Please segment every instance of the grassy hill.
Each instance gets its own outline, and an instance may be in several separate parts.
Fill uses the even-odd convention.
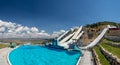
[[[96,38],[107,25],[109,25],[119,27],[120,25],[120,23],[111,22],[107,21],[102,21],[104,22],[98,22],[91,24],[87,24],[85,27],[85,31],[86,31],[84,43],[83,45],[87,45],[88,44]],[[108,32],[109,32],[109,31],[108,30]],[[108,33],[107,32],[107,34],[108,34]],[[113,34],[113,33],[112,32],[112,34]]]

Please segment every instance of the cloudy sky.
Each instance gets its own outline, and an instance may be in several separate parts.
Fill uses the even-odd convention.
[[[24,28],[25,28],[25,30],[29,28],[29,31],[33,33],[37,33],[42,31],[43,32],[52,34],[54,31],[67,30],[71,28],[71,27],[83,25],[90,23],[98,22],[103,21],[111,21],[120,22],[120,4],[120,0],[0,0],[0,20],[14,23],[18,24],[18,28],[20,23],[23,27],[16,29],[15,33],[19,33],[17,32]],[[13,32],[13,30],[9,30],[8,33]],[[27,30],[26,33],[29,33]]]
[[[44,38],[55,37],[59,35],[60,34],[64,33],[65,31],[64,30],[56,31],[55,31],[51,34],[45,32],[45,30],[39,30],[38,28],[34,27],[23,26],[23,25],[10,22],[0,20],[0,38],[3,38],[1,37],[6,38]]]

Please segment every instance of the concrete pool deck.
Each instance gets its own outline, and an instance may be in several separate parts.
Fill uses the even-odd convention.
[[[79,61],[78,65],[94,65],[92,60],[90,59],[92,59],[92,55],[91,51],[86,50],[82,50],[83,56],[81,58],[80,63]]]
[[[13,49],[11,48],[5,47],[7,48],[4,48],[0,49],[0,65],[9,65],[7,58],[8,53]]]

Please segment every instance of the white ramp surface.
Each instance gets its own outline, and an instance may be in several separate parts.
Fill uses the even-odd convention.
[[[75,34],[75,32],[71,34],[66,37],[62,40],[59,42],[62,43],[66,41]]]
[[[79,39],[82,35],[84,33],[84,31],[81,32],[82,29],[82,26],[76,32],[75,31],[73,37],[70,40],[68,40],[69,38],[66,37],[66,39],[64,39],[60,42],[61,44],[58,45],[63,46],[64,48],[69,48],[69,45],[68,44],[73,43],[74,40],[73,39]],[[69,37],[69,36],[68,36]],[[67,40],[68,40],[68,41]],[[67,42],[66,42],[67,41]]]
[[[74,39],[75,39],[81,31],[82,29],[82,25],[77,31],[76,33],[75,31],[75,35],[71,38]]]
[[[66,31],[66,32],[56,39],[59,40],[69,32],[70,31]]]
[[[67,41],[69,42],[64,42],[64,43],[60,45],[67,47],[68,47],[68,44],[73,43],[73,39],[71,40]],[[84,32],[83,30],[75,39],[77,39],[75,40],[79,39]]]
[[[66,43],[71,43],[73,41],[73,39],[76,39],[79,34],[81,32],[82,29],[82,26],[75,33],[73,36],[69,41],[66,42]],[[65,43],[65,42],[64,43]]]
[[[77,40],[81,37],[84,32],[83,30],[75,39],[77,39]]]
[[[88,45],[84,47],[79,47],[82,49],[87,49],[92,47],[96,45],[102,38],[105,34],[109,28],[104,28],[100,35],[92,42]]]

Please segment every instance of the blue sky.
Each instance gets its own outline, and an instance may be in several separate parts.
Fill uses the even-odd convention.
[[[41,30],[44,30],[49,33],[63,29],[67,30],[68,29],[75,26],[85,25],[85,24],[97,22],[102,21],[111,21],[120,22],[120,0],[0,0],[0,19],[5,21],[9,21],[20,24],[31,27],[35,26]]]

